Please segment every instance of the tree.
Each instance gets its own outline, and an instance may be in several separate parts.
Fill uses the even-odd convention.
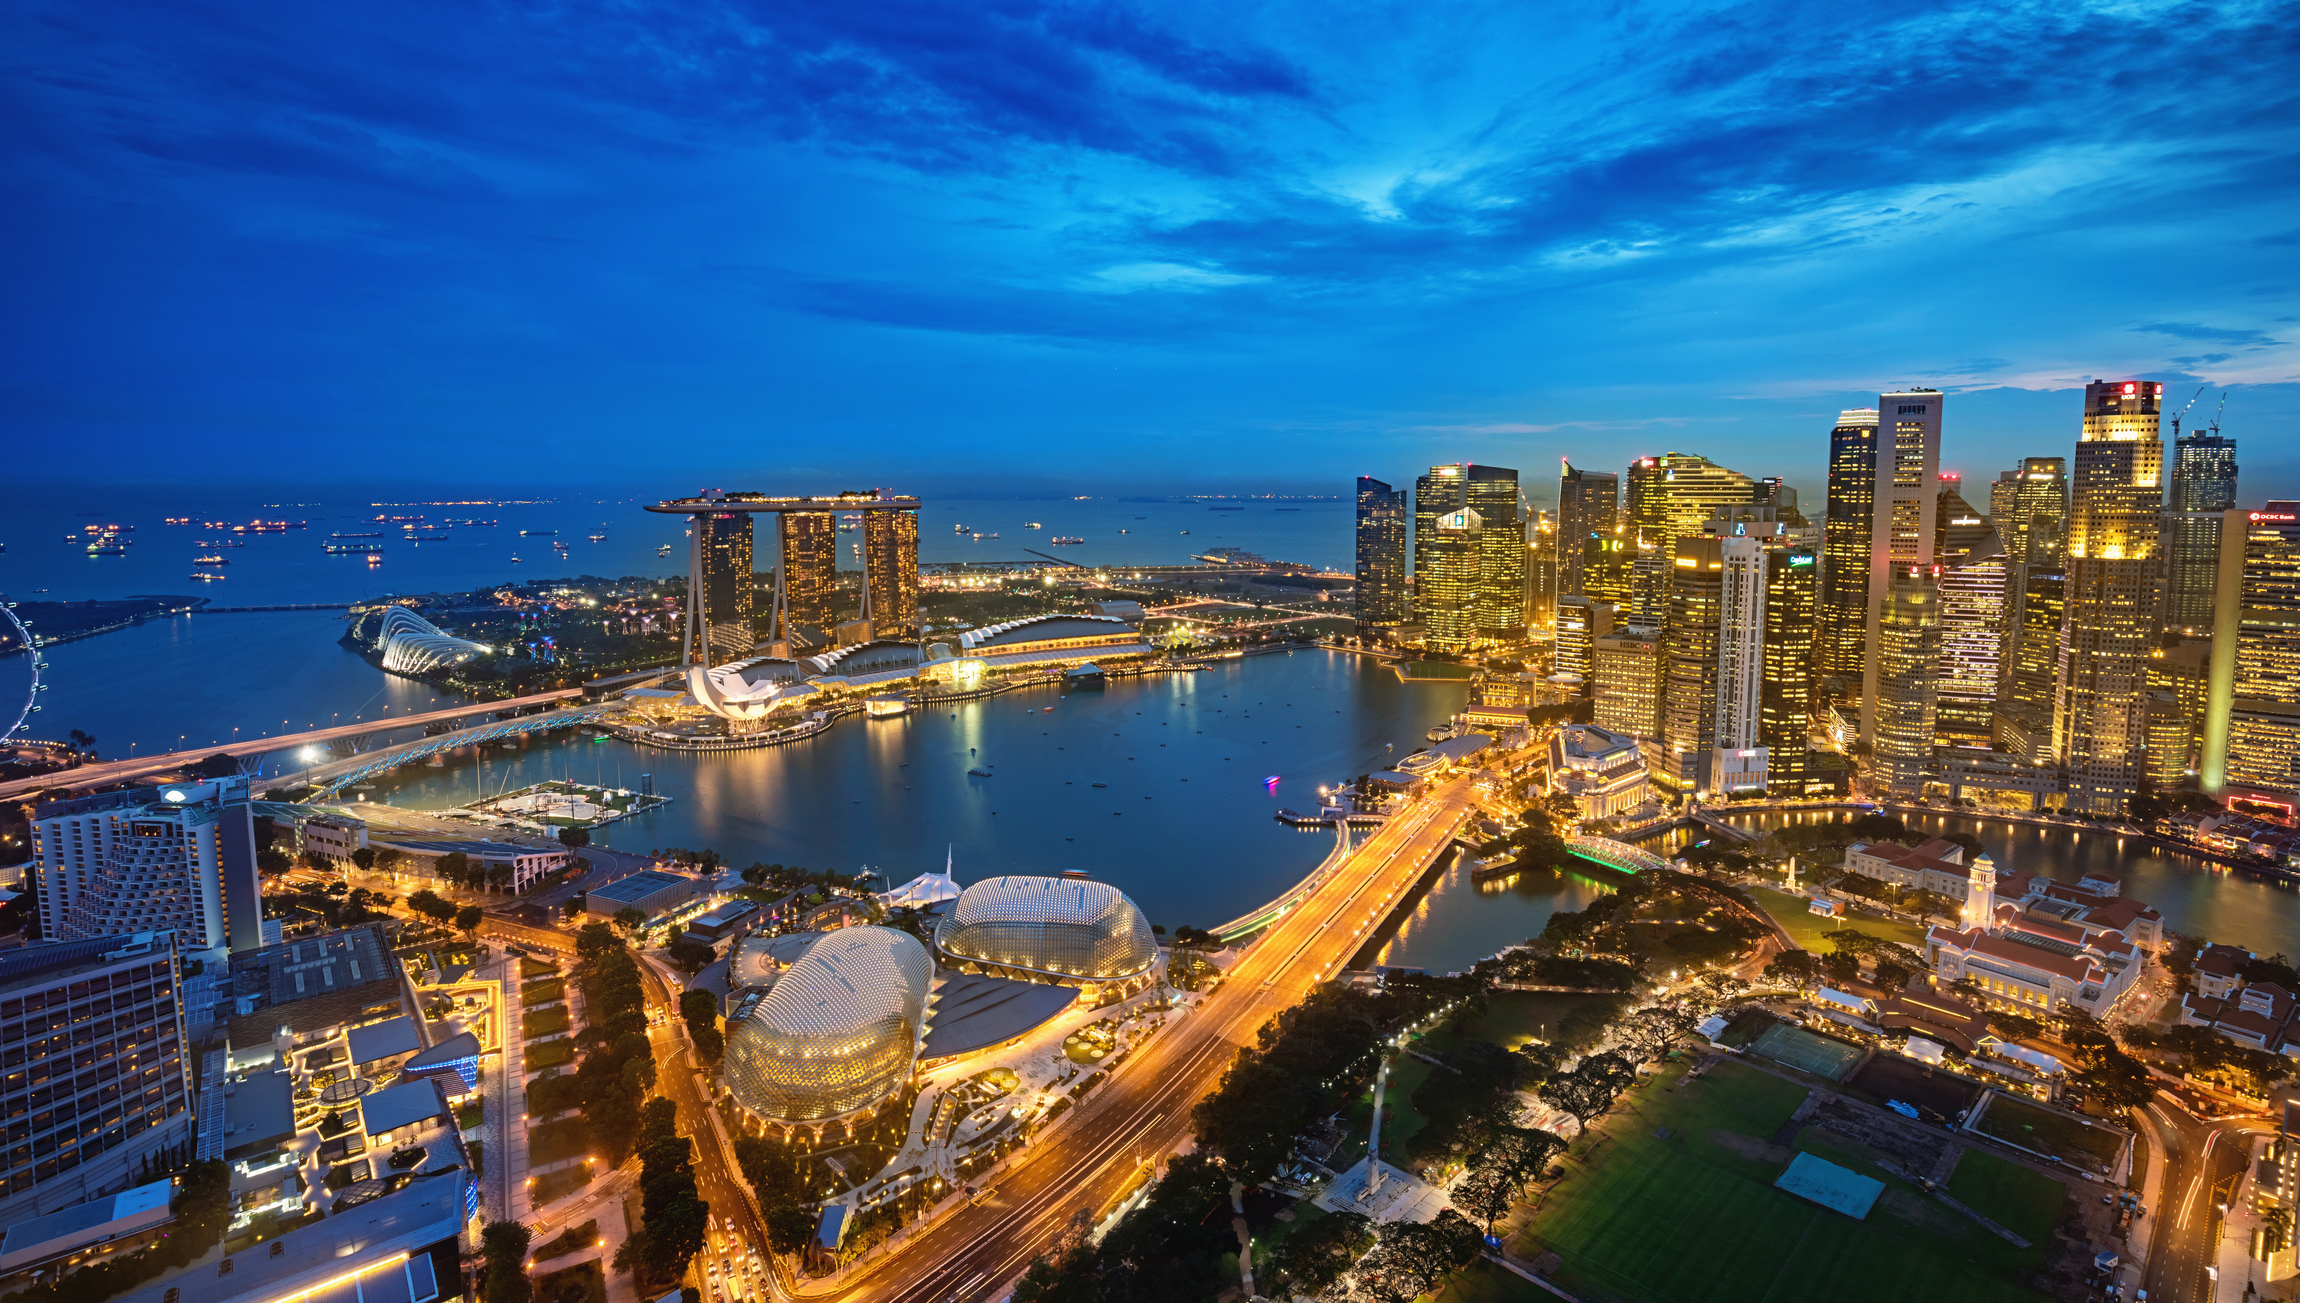
[[[525,1258],[532,1236],[525,1226],[513,1221],[496,1221],[486,1225],[482,1231],[481,1254],[485,1264],[481,1287],[481,1296],[485,1303],[527,1303],[532,1289],[525,1272]]]
[[[228,754],[219,752],[204,758],[192,767],[194,777],[210,780],[232,777],[238,773],[238,761]]]
[[[1651,1005],[1635,1011],[1615,1023],[1613,1033],[1616,1045],[1636,1062],[1645,1062],[1658,1057],[1679,1039],[1690,1033],[1698,1021],[1691,1013],[1668,1005]]]
[[[1371,1219],[1354,1211],[1331,1212],[1293,1233],[1266,1262],[1257,1266],[1257,1286],[1266,1271],[1274,1283],[1282,1282],[1288,1294],[1320,1294],[1331,1285],[1374,1245],[1376,1239]],[[1265,1290],[1275,1298],[1276,1290]]]
[[[354,850],[350,857],[355,866],[364,871],[372,871],[375,867],[377,860],[377,852],[375,848],[363,846]]]
[[[2138,1107],[2152,1099],[2157,1087],[2144,1064],[2112,1046],[2080,1054],[2083,1065],[2071,1075],[2071,1081],[2099,1101],[2119,1110]]]
[[[696,973],[716,959],[717,955],[715,947],[707,943],[691,941],[681,937],[665,948],[665,958],[676,967],[690,974]]]
[[[591,845],[591,835],[588,829],[571,825],[559,827],[556,836],[562,845],[571,850],[581,849]]]
[[[454,916],[454,925],[468,936],[475,937],[483,919],[483,912],[477,905],[460,908]]]
[[[1447,1275],[1478,1258],[1484,1244],[1475,1226],[1450,1207],[1428,1223],[1397,1222],[1381,1227],[1376,1246],[1359,1265],[1358,1277],[1382,1303],[1406,1303],[1435,1289]]]
[[[1619,1093],[1635,1080],[1635,1062],[1620,1054],[1608,1053],[1587,1056],[1573,1072],[1554,1075],[1539,1091],[1540,1098],[1558,1108],[1570,1113],[1585,1124],[1606,1111]]]
[[[468,856],[460,851],[451,851],[439,857],[433,868],[436,875],[451,886],[467,886],[471,884],[473,866]]]
[[[786,1197],[767,1212],[765,1228],[771,1252],[788,1256],[803,1249],[815,1232],[816,1220],[808,1215],[793,1199]]]
[[[646,923],[646,914],[634,907],[625,907],[617,911],[612,917],[613,926],[627,938],[635,934]]]
[[[1821,969],[1818,957],[1802,949],[1783,951],[1768,963],[1763,971],[1765,977],[1800,989],[1810,986],[1819,976]]]
[[[72,746],[77,750],[93,754],[97,742],[96,738],[80,729],[75,728],[68,732],[67,737]]]
[[[1844,950],[1836,950],[1820,957],[1818,961],[1820,967],[1830,979],[1841,983],[1855,980],[1860,974],[1860,962],[1857,954]]]
[[[1501,1171],[1493,1167],[1473,1165],[1453,1186],[1448,1196],[1452,1205],[1474,1220],[1490,1235],[1494,1224],[1515,1203],[1515,1192]]]
[[[1879,957],[1874,964],[1874,979],[1877,985],[1888,992],[1903,990],[1915,976],[1915,972],[1896,960],[1888,957]]]

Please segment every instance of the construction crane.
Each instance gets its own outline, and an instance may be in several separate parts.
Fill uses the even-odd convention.
[[[2183,408],[2171,418],[2173,437],[2176,443],[2180,437],[2181,424],[2186,415],[2209,386],[2207,384],[2200,387]],[[2223,406],[2225,401],[2225,392],[2223,393]]]

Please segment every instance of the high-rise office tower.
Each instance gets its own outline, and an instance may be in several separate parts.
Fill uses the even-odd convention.
[[[0,1167],[0,1225],[11,1226],[124,1189],[145,1166],[162,1171],[176,1166],[175,1156],[193,1137],[185,1023],[175,934],[164,930],[88,938],[18,948],[0,955],[0,1056],[7,1064],[0,1104],[10,1125]]]
[[[1814,664],[1817,675],[1838,679],[1849,688],[1862,682],[1865,653],[1869,579],[1869,538],[1874,507],[1878,413],[1874,408],[1842,410],[1831,433]]]
[[[1972,508],[1944,475],[1938,503],[1935,560],[1939,566],[1941,650],[1936,687],[1936,736],[1942,744],[1988,746],[1994,739],[1994,718],[2002,675],[2009,559],[2000,537],[1988,519]]]
[[[2228,795],[2239,806],[2289,815],[2300,802],[2300,501],[2270,501],[2256,512],[2232,511],[2224,514],[2222,564],[2219,575],[2199,785],[2208,793]]]
[[[1584,594],[1584,544],[1593,537],[1613,537],[1619,506],[1619,478],[1612,473],[1581,470],[1562,462],[1559,498],[1557,542],[1560,593]]]
[[[1699,532],[1703,523],[1717,516],[1720,508],[1750,503],[1760,496],[1758,481],[1698,455],[1672,452],[1656,457],[1642,457],[1628,466],[1623,518],[1660,549],[1663,556],[1673,558],[1676,540]]]
[[[1930,564],[1898,565],[1886,578],[1873,656],[1877,689],[1873,759],[1877,795],[1908,798],[1921,795],[1931,770],[1937,726],[1935,676],[1938,668],[1941,629],[1936,567]]]
[[[1730,794],[1763,790],[1768,784],[1767,758],[1763,748],[1761,704],[1765,663],[1766,600],[1768,585],[1767,545],[1760,540],[1741,534],[1719,539],[1719,553],[1722,564],[1718,606],[1715,735],[1703,786],[1712,793]]]
[[[702,584],[704,640],[715,662],[742,655],[756,642],[754,622],[757,589],[753,552],[753,516],[747,512],[711,512],[692,515],[692,527],[701,532]]]
[[[2213,431],[2182,434],[2175,442],[2165,534],[2167,572],[2164,622],[2169,628],[2197,637],[2208,633],[2212,622],[2213,588],[2219,558],[2219,530],[2225,513],[2237,505],[2238,471],[2235,440]]]
[[[1528,629],[1553,630],[1557,595],[1557,557],[1554,521],[1544,514],[1531,522],[1526,544],[1526,594],[1525,623]]]
[[[2083,430],[2076,449],[2067,545],[2066,605],[2056,669],[2053,746],[2067,775],[2069,810],[2080,813],[2121,815],[2140,782],[2146,731],[2146,671],[2157,628],[2156,588],[2163,493],[2162,445],[2157,433],[2161,385],[2142,381],[2098,382],[2087,385]]]
[[[1616,627],[1617,611],[1613,605],[1578,596],[1567,595],[1559,597],[1557,623],[1555,661],[1557,672],[1579,675],[1586,683],[1594,674],[1594,640],[1611,635]]]
[[[1764,665],[1760,704],[1760,743],[1766,751],[1768,793],[1785,796],[1802,796],[1812,772],[1809,741],[1814,708],[1813,662],[1820,569],[1815,553],[1808,548],[1774,547],[1766,550]]]
[[[2065,459],[2057,457],[2027,457],[2017,470],[2005,472],[1991,489],[1990,519],[2007,549],[2009,559],[2017,565],[2058,568],[2070,499]]]
[[[1993,717],[1993,743],[2035,765],[2054,761],[2052,737],[2053,700],[2061,627],[2065,614],[2066,576],[2063,570],[2038,567],[2023,567],[2018,615],[2008,617],[2011,649]]]
[[[781,589],[785,610],[781,613],[775,638],[788,641],[794,656],[803,648],[826,645],[838,621],[837,580],[837,525],[835,511],[780,513],[780,541]]]
[[[863,526],[867,608],[863,615],[871,622],[874,638],[899,638],[915,632],[918,627],[918,521],[915,509],[888,509],[863,512]],[[882,491],[880,497],[892,497],[891,491]]]
[[[2144,771],[2150,784],[2161,792],[2175,788],[2186,778],[2185,766],[2190,749],[2189,719],[2172,692],[2152,689],[2146,695],[2146,750]]]
[[[1413,549],[1423,624],[1433,623],[1426,582],[1423,578],[1442,518],[1468,509],[1478,516],[1481,554],[1474,617],[1479,633],[1512,640],[1523,635],[1525,562],[1517,472],[1510,468],[1466,463],[1435,466],[1417,480],[1414,507],[1416,535]]]
[[[186,950],[253,949],[262,945],[260,895],[248,781],[234,778],[129,789],[41,804],[32,811],[33,867],[43,939],[73,941],[128,932],[171,931]]]
[[[1874,654],[1891,572],[1930,565],[1934,551],[1943,396],[1938,390],[1914,389],[1881,394],[1875,451],[1874,495],[1868,543],[1869,579],[1866,618],[1866,657],[1861,712],[1863,736],[1874,740],[1881,659]]]
[[[1593,534],[1582,542],[1581,585],[1578,594],[1613,604],[1625,612],[1633,610],[1632,567],[1637,554],[1634,531],[1626,526],[1615,526],[1600,533]]]
[[[1385,636],[1408,622],[1407,562],[1407,494],[1378,479],[1359,477],[1357,481],[1355,614],[1358,635],[1365,639]]]
[[[1635,625],[1619,627],[1592,641],[1593,722],[1600,727],[1645,739],[1658,737],[1658,706],[1660,695],[1658,631]]]
[[[1693,791],[1704,785],[1717,738],[1719,639],[1724,593],[1723,539],[1693,534],[1678,540],[1670,578],[1667,622],[1662,632],[1662,697],[1660,711],[1661,739],[1654,751],[1653,778],[1674,791]]]
[[[1421,559],[1418,598],[1422,605],[1428,644],[1436,650],[1456,653],[1468,650],[1476,641],[1480,611],[1479,590],[1486,530],[1477,511],[1462,509],[1437,517],[1419,551]]]
[[[1635,556],[1631,563],[1628,605],[1625,609],[1633,622],[1657,628],[1666,623],[1673,556],[1657,543],[1640,537],[1635,543]]]
[[[2204,719],[2209,692],[2211,643],[2209,638],[2186,638],[2151,650],[2146,682],[2151,695],[2161,693],[2170,698],[2183,723],[2186,739],[2179,745],[2177,757],[2163,754],[2153,707],[2150,747],[2152,765],[2177,763],[2183,773],[2197,765],[2196,747]]]

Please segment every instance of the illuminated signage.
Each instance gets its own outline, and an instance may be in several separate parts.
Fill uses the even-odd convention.
[[[2249,514],[2249,521],[2260,523],[2293,523],[2300,521],[2300,517],[2292,513],[2268,512],[2253,512]]]

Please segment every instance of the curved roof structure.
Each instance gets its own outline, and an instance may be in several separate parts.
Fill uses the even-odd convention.
[[[922,659],[919,647],[911,642],[881,639],[873,642],[847,645],[805,659],[815,673],[830,675],[849,675],[917,666]]]
[[[772,986],[786,969],[798,961],[825,933],[807,932],[772,935],[755,932],[738,941],[728,956],[727,983],[731,991]]]
[[[1148,972],[1157,958],[1157,945],[1148,923],[1133,901],[1109,884],[1090,880],[1004,875],[967,886],[940,922],[934,935],[939,948],[953,958],[1057,981],[1117,981]]]
[[[484,644],[446,634],[406,606],[394,606],[384,614],[377,634],[385,670],[412,675],[420,675],[447,668],[487,653],[490,649]]]
[[[1113,617],[1082,615],[1040,615],[967,631],[960,636],[962,651],[972,652],[1053,640],[1131,636],[1135,632],[1125,620]]]
[[[758,1116],[790,1123],[828,1119],[872,1107],[900,1088],[911,1072],[922,1033],[933,962],[925,947],[907,932],[863,925],[840,930],[818,939],[775,985],[727,1030],[724,1075],[737,1101]]]

